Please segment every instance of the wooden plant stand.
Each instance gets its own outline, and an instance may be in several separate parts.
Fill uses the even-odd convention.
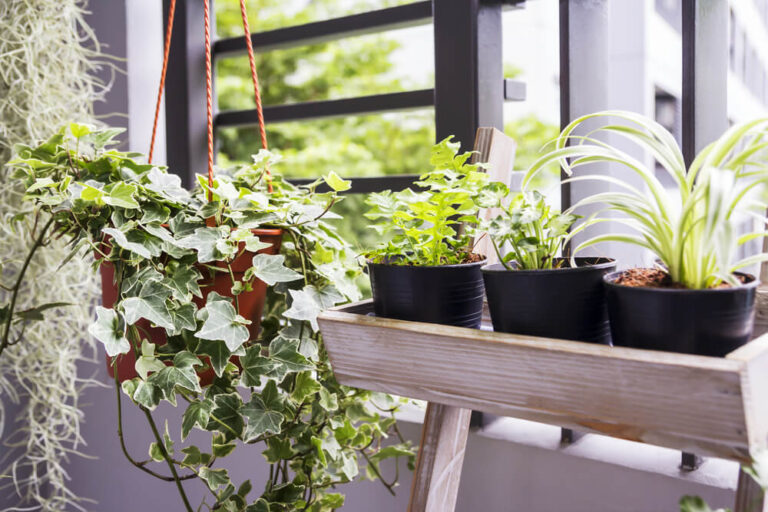
[[[318,320],[336,377],[344,385],[429,401],[408,512],[449,512],[455,509],[471,409],[652,444],[747,463],[752,450],[764,449],[768,441],[768,334],[721,358],[717,358],[615,347],[373,317],[370,300],[325,311]],[[762,491],[747,474],[740,474],[734,512],[768,511]]]

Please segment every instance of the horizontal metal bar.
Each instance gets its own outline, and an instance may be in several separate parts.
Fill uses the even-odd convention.
[[[504,101],[525,101],[527,96],[527,84],[522,81],[511,79],[504,79]]]
[[[255,33],[250,36],[255,50],[264,51],[309,45],[350,37],[427,24],[432,22],[432,1],[426,0],[389,8],[383,9],[290,27]],[[247,48],[243,36],[220,39],[214,43],[213,54],[215,58],[228,57],[244,52]]]
[[[264,107],[265,122],[282,122],[320,118],[324,118],[363,114],[388,111],[398,111],[429,107],[434,105],[434,89],[429,89],[366,96],[351,98],[269,106]],[[218,128],[244,126],[258,124],[256,109],[249,110],[223,111],[216,115],[215,123]]]
[[[350,189],[343,194],[364,194],[386,190],[398,191],[410,187],[418,188],[413,185],[413,182],[418,179],[419,175],[392,175],[372,177],[365,177],[349,178],[353,184]],[[311,183],[316,179],[301,179],[289,179],[288,181],[296,185],[303,185]],[[324,184],[317,188],[321,192],[330,190]]]

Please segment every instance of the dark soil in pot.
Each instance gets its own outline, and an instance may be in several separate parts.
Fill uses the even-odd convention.
[[[717,288],[700,290],[683,288],[670,282],[661,271],[650,269],[634,269],[607,275],[605,279],[611,328],[614,345],[637,348],[722,357],[749,341],[753,330],[755,294],[759,281],[753,276],[746,274],[737,274],[744,284],[737,286],[721,286]]]
[[[536,336],[610,344],[610,334],[603,281],[604,275],[615,270],[615,261],[607,258],[576,258],[576,266],[571,268],[569,259],[560,258],[560,268],[541,270],[506,270],[502,264],[490,265],[482,269],[490,313],[495,331]]]
[[[483,282],[480,268],[486,263],[482,261],[454,265],[426,266],[400,265],[368,262],[368,272],[370,277],[376,316],[405,320],[442,324],[473,328],[479,328],[482,316],[483,296]]]

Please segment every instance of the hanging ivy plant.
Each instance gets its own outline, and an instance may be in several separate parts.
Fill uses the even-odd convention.
[[[267,171],[277,163],[275,155],[262,150],[251,165],[224,171],[211,183],[201,177],[199,187],[191,193],[181,187],[180,180],[159,167],[138,162],[139,155],[110,149],[116,130],[93,131],[87,126],[71,125],[39,146],[17,146],[14,177],[24,182],[26,198],[52,217],[46,236],[69,238],[73,256],[86,246],[98,256],[95,265],[112,264],[118,299],[112,307],[99,307],[90,330],[110,356],[134,357],[137,377],[122,382],[122,391],[145,413],[156,440],[149,449],[150,461],[137,461],[128,454],[120,434],[125,453],[139,469],[176,483],[187,510],[192,510],[180,480],[201,479],[211,492],[211,509],[248,512],[306,510],[318,512],[340,508],[345,498],[333,488],[356,479],[363,464],[367,478],[382,478],[380,464],[384,459],[405,457],[412,467],[414,456],[410,444],[399,435],[394,417],[399,402],[386,395],[342,387],[334,378],[318,331],[317,316],[322,310],[360,297],[354,280],[360,272],[351,248],[327,221],[335,217],[331,210],[349,184],[333,173],[300,188]],[[271,475],[260,492],[252,492],[252,482],[234,483],[220,462],[238,447],[260,445]],[[196,429],[210,433],[210,445],[178,447],[167,429],[161,434],[151,414],[161,401],[185,404],[180,441]],[[266,308],[258,330],[248,327],[261,319],[241,317],[237,300],[261,282],[269,285]],[[268,245],[252,230],[265,227],[282,229],[284,242],[280,254],[264,252]],[[230,296],[203,289],[206,272],[231,276]],[[246,256],[252,260],[240,280],[232,269],[232,262]],[[167,464],[170,474],[151,468],[152,462]],[[161,340],[143,325],[161,328]],[[322,182],[331,188],[330,193],[317,191]],[[18,323],[10,309],[8,322]],[[391,492],[395,482],[384,482]]]

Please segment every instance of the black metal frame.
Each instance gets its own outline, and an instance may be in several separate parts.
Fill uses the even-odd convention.
[[[525,99],[525,83],[503,78],[501,55],[501,8],[519,5],[525,0],[422,0],[410,4],[252,34],[251,40],[256,51],[268,51],[333,41],[349,37],[433,23],[435,38],[435,88],[331,100],[265,106],[264,114],[266,122],[284,122],[435,107],[437,140],[453,133],[466,149],[472,149],[476,130],[480,126],[503,127],[502,108],[503,101],[520,101]],[[168,131],[167,139],[169,168],[185,170],[184,182],[190,183],[192,175],[202,171],[205,161],[204,127],[205,123],[203,70],[202,9],[199,0],[178,0],[167,85],[166,116],[182,122],[174,124],[188,129]],[[351,193],[364,193],[388,189],[399,190],[412,184],[414,175],[388,175],[379,177],[354,178]],[[214,121],[216,129],[254,125],[257,121],[256,110],[216,112]],[[242,36],[215,40],[212,50],[213,59],[230,58],[246,51]],[[163,0],[167,15],[168,0]],[[300,183],[310,180],[293,180]]]

